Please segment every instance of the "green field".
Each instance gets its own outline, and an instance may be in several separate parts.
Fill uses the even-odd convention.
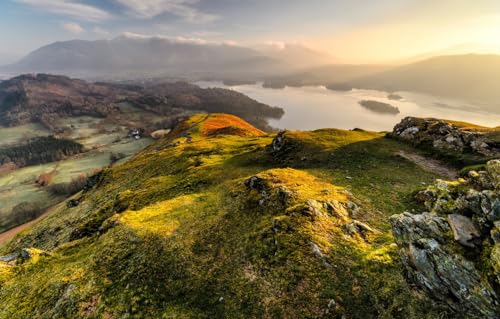
[[[11,127],[6,127],[0,126],[0,147],[16,144],[23,142],[28,139],[35,137],[44,136],[50,135],[50,131],[43,127],[42,125],[33,123],[23,125]]]
[[[127,138],[127,129],[122,126],[110,124],[103,125],[104,120],[90,117],[79,117],[57,120],[57,127],[71,127],[72,132],[69,138],[73,138],[85,146],[89,151],[58,162],[26,167],[0,175],[0,220],[9,218],[13,207],[23,202],[37,203],[42,207],[49,207],[64,199],[53,196],[47,192],[45,188],[41,188],[35,184],[37,177],[43,173],[53,172],[53,183],[65,183],[82,174],[88,175],[111,164],[110,157],[111,153],[122,153],[127,157],[120,162],[125,160],[147,146],[153,141],[149,137],[138,140]],[[28,137],[50,135],[49,131],[36,123],[8,128],[0,127],[0,136],[2,136],[0,147],[21,143]],[[106,133],[101,132],[94,126],[101,125],[105,128]],[[0,227],[0,232],[7,230]]]

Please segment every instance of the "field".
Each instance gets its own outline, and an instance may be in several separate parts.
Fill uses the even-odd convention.
[[[21,203],[35,203],[43,208],[51,206],[63,200],[63,197],[51,195],[46,188],[39,187],[35,182],[39,175],[50,172],[53,178],[52,183],[67,183],[82,174],[88,175],[111,164],[110,157],[112,153],[120,153],[125,156],[125,160],[153,142],[150,138],[144,138],[137,140],[126,137],[128,131],[126,127],[114,124],[104,124],[104,119],[100,119],[88,117],[78,117],[74,118],[62,119],[57,121],[57,127],[71,127],[71,133],[68,137],[77,141],[84,145],[88,149],[85,153],[74,156],[58,162],[26,167],[0,175],[0,200],[2,204],[0,208],[0,233],[15,225],[9,222],[12,218],[12,208]],[[38,124],[29,124],[20,126],[5,128],[0,128],[0,135],[4,137],[0,143],[0,147],[20,143],[28,137],[45,136],[51,133]]]
[[[6,127],[0,126],[0,147],[16,144],[20,143],[30,138],[49,135],[50,132],[40,124],[26,124],[22,125],[13,127]]]

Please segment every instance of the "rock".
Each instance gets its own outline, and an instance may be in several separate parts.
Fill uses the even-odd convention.
[[[430,145],[435,150],[447,154],[451,153],[457,155],[468,152],[480,157],[485,157],[500,156],[500,149],[498,144],[487,131],[466,127],[461,127],[454,124],[447,123],[446,121],[435,119],[426,119],[411,117],[406,117],[398,124],[394,128],[390,136],[404,140],[427,149]]]
[[[6,262],[8,263],[13,261],[17,259],[18,255],[16,254],[8,254],[10,255],[0,256],[0,261],[2,262]]]
[[[317,244],[313,243],[311,243],[312,250],[314,255],[319,258],[323,258],[324,256],[321,250]]]
[[[286,131],[280,131],[277,136],[273,139],[272,144],[272,148],[273,152],[278,152],[282,150],[286,143],[285,135]]]
[[[80,200],[74,199],[69,200],[66,204],[66,205],[68,208],[72,208],[76,207],[80,205]]]
[[[478,228],[472,220],[468,217],[456,214],[449,214],[448,217],[448,222],[450,225],[454,235],[454,239],[464,246],[470,247],[474,247],[478,245],[476,242],[480,237],[480,232]]]
[[[308,200],[307,200],[302,211],[303,215],[309,216],[313,218],[320,217],[325,215],[323,209],[323,204],[315,200],[310,199]]]
[[[353,221],[345,226],[345,229],[346,233],[352,236],[357,235],[359,235],[364,238],[370,233],[376,233],[376,231],[368,225],[362,222],[355,220],[353,220]]]
[[[491,179],[492,185],[493,183],[493,188],[497,190],[500,190],[500,159],[496,159],[496,160],[489,161],[486,166],[486,170],[488,173]]]
[[[448,304],[451,308],[469,318],[497,318],[498,310],[498,297],[495,291],[473,262],[456,252],[446,235],[449,228],[445,219],[434,214],[426,213],[417,215],[405,214],[391,216],[390,221],[403,265],[405,266],[409,280],[427,292],[432,298]]]
[[[311,248],[313,253],[316,257],[321,259],[322,263],[325,267],[331,267],[331,266],[326,259],[326,258],[321,249],[316,243],[312,242],[311,243]]]
[[[417,133],[421,130],[417,127],[410,127],[408,128],[407,128],[399,134],[399,138],[400,137],[404,139],[412,139],[416,133]]]
[[[406,269],[408,280],[428,293],[431,298],[441,300],[466,318],[499,318],[500,275],[500,193],[495,183],[498,178],[498,160],[487,162],[486,171],[469,172],[468,179],[450,182],[438,180],[416,196],[430,212],[415,214],[405,213],[390,217],[390,223],[401,260]]]
[[[264,180],[262,179],[257,176],[252,176],[252,177],[245,181],[245,186],[246,186],[250,189],[260,190],[264,190],[265,187]]]
[[[349,214],[346,209],[342,204],[336,200],[329,200],[323,204],[324,207],[328,213],[329,214],[346,222],[349,218]]]

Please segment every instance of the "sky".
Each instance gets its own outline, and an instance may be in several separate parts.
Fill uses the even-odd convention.
[[[500,0],[262,0],[0,0],[0,64],[9,63],[44,45],[57,41],[76,39],[92,40],[113,38],[125,33],[201,39],[212,42],[227,41],[247,46],[267,44],[280,46],[284,43],[300,44],[317,50],[326,52],[339,61],[350,63],[379,63],[402,59],[429,52],[437,52],[452,47],[466,48],[470,50],[489,48],[500,51]]]

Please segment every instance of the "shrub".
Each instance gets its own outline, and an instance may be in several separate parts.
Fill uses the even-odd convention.
[[[43,173],[39,175],[36,181],[36,182],[40,187],[44,187],[49,185],[52,181],[53,179],[53,175],[50,171],[49,173]]]
[[[120,160],[126,157],[126,154],[122,153],[116,153],[112,152],[111,154],[110,152],[110,158],[111,164],[115,163]]]
[[[81,174],[74,178],[68,183],[60,183],[49,186],[47,190],[53,195],[62,196],[69,196],[75,194],[80,191],[84,189],[87,184],[88,178],[85,174]]]

